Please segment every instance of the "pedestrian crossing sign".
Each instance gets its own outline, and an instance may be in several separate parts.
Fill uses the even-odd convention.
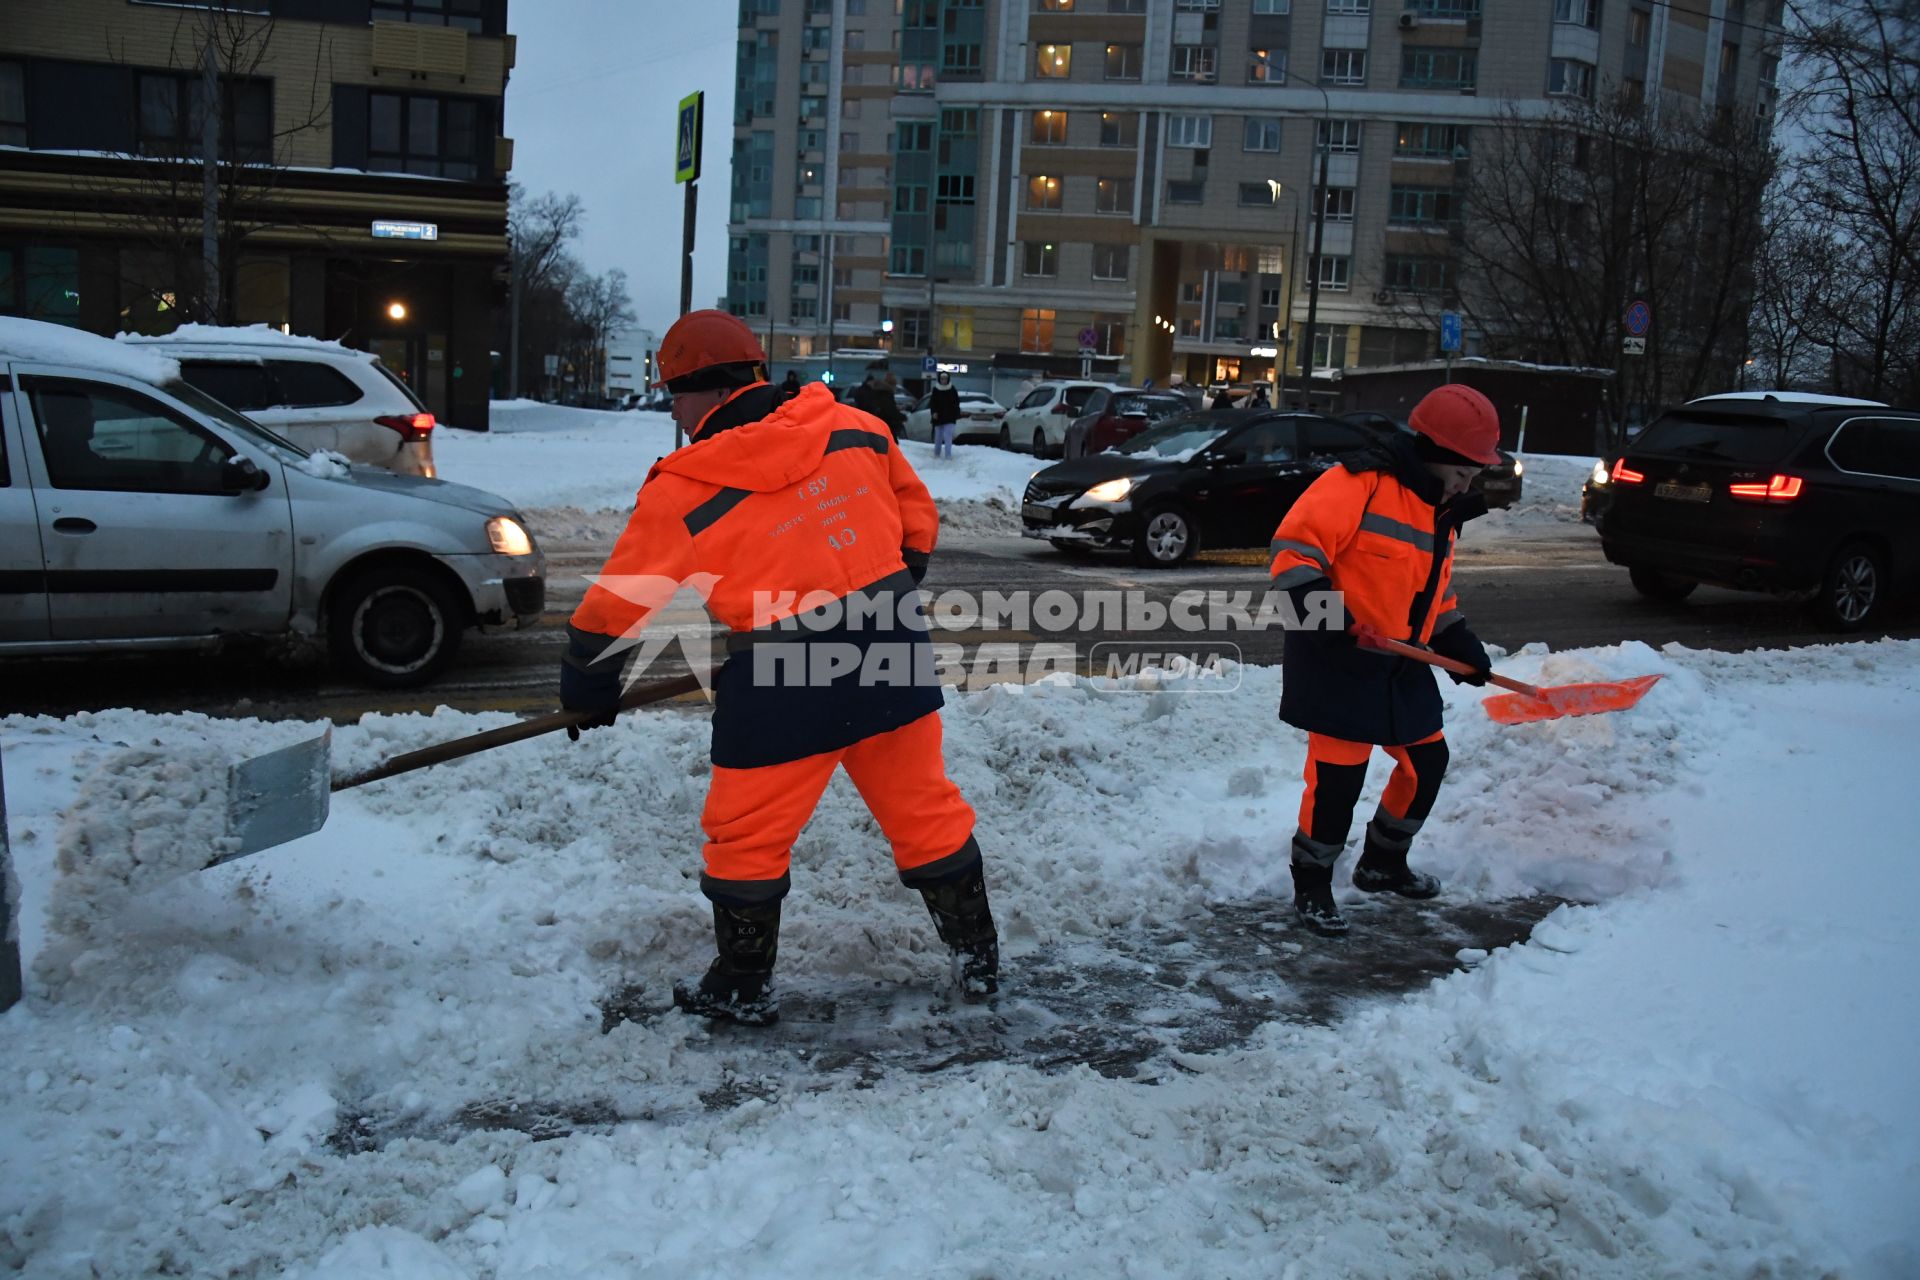
[[[700,175],[702,119],[704,92],[697,92],[681,100],[678,111],[676,150],[676,183],[697,181]]]

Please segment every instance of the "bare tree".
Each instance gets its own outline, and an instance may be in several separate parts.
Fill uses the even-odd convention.
[[[1834,336],[1825,319],[1836,306],[1832,295],[1835,280],[1845,273],[1832,230],[1810,216],[1792,195],[1790,178],[1776,183],[1766,202],[1762,242],[1754,264],[1754,296],[1749,328],[1753,365],[1747,385],[1779,389],[1816,389],[1827,385]]]
[[[1454,245],[1457,301],[1483,335],[1486,354],[1546,363],[1615,370],[1615,393],[1608,404],[1609,431],[1616,441],[1627,423],[1657,406],[1730,386],[1745,361],[1754,256],[1761,236],[1758,210],[1777,163],[1767,136],[1731,115],[1667,104],[1659,111],[1610,93],[1595,101],[1559,104],[1544,121],[1513,113],[1477,131],[1465,219]],[[1643,357],[1623,354],[1626,309],[1636,299],[1648,302],[1654,318]]]
[[[606,345],[614,333],[635,323],[626,275],[621,269],[612,269],[600,275],[580,274],[573,279],[564,296],[577,331],[575,364],[580,373],[583,386],[604,387]]]
[[[537,368],[536,357],[557,352],[557,341],[566,327],[565,292],[579,266],[566,254],[566,246],[576,239],[584,223],[584,208],[577,194],[529,196],[517,182],[510,184],[508,223],[511,248],[511,297],[508,334],[510,396],[523,393],[522,369]]]
[[[289,119],[275,118],[272,80],[261,73],[274,43],[275,22],[256,12],[243,12],[223,0],[215,0],[177,21],[166,63],[176,76],[150,75],[136,84],[136,143],[109,175],[82,181],[99,206],[132,228],[136,249],[120,255],[123,292],[141,301],[128,312],[133,327],[167,329],[188,315],[216,324],[234,322],[245,249],[265,231],[304,225],[286,197],[285,183],[295,139],[327,124],[331,107],[321,90],[332,81],[329,43],[318,42],[307,103]],[[204,142],[217,136],[212,192],[206,191],[209,165]],[[109,57],[126,66],[124,50],[109,49]],[[213,253],[202,241],[210,228]]]
[[[1836,391],[1920,404],[1920,4],[1912,0],[1791,0],[1787,51],[1800,84],[1789,104],[1807,140],[1795,163],[1797,201],[1830,230],[1836,244],[1835,274],[1816,322],[1828,351],[1831,383]]]

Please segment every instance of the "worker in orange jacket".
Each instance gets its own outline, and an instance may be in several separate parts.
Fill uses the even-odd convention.
[[[1290,855],[1297,917],[1312,931],[1334,937],[1348,930],[1332,894],[1333,867],[1343,853],[1373,746],[1384,746],[1396,765],[1367,831],[1351,881],[1360,890],[1425,900],[1438,894],[1438,880],[1408,867],[1408,849],[1432,808],[1450,757],[1442,729],[1442,704],[1431,666],[1369,646],[1377,636],[1418,644],[1472,665],[1478,674],[1452,676],[1458,682],[1485,685],[1489,656],[1460,612],[1451,582],[1454,544],[1463,523],[1485,512],[1485,500],[1469,488],[1479,470],[1499,461],[1497,412],[1483,394],[1461,384],[1447,384],[1424,396],[1409,418],[1414,434],[1396,433],[1321,475],[1287,513],[1271,542],[1273,585],[1293,595],[1297,616],[1311,618],[1316,593],[1339,592],[1328,628],[1290,631],[1283,653],[1281,719],[1309,733],[1303,800]]]
[[[561,675],[561,703],[610,725],[622,690],[620,654],[678,584],[705,574],[708,610],[731,629],[728,658],[713,681],[712,776],[701,822],[706,835],[702,891],[712,901],[718,956],[697,983],[676,984],[675,1003],[692,1013],[756,1026],[778,1019],[772,988],[781,903],[788,890],[790,850],[836,770],[844,767],[889,840],[900,879],[921,892],[943,942],[952,950],[962,995],[978,998],[997,990],[998,950],[971,808],[945,774],[940,713],[943,702],[918,591],[939,527],[932,498],[882,422],[837,400],[823,383],[808,384],[788,400],[763,379],[764,352],[746,324],[721,310],[685,315],[668,330],[659,349],[660,374],[689,443],[653,466],[605,568],[572,617]]]

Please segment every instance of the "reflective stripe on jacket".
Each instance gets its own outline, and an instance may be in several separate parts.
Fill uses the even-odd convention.
[[[574,639],[595,654],[640,631],[683,583],[703,591],[709,612],[734,632],[810,645],[850,646],[887,660],[887,682],[874,684],[869,661],[815,680],[797,678],[808,657],[787,647],[779,683],[767,680],[768,656],[739,645],[715,681],[713,761],[728,767],[752,767],[837,749],[909,722],[942,704],[914,585],[937,540],[938,514],[929,494],[882,422],[837,401],[823,384],[810,384],[781,404],[773,388],[763,382],[735,393],[704,419],[690,444],[656,463],[638,494],[633,513],[602,570],[570,621]],[[836,601],[885,595],[893,604],[822,629],[766,635],[784,619],[792,626]]]

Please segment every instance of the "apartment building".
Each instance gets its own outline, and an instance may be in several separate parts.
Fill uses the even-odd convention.
[[[1271,379],[1280,363],[1295,372],[1311,311],[1315,368],[1423,360],[1437,351],[1436,313],[1454,299],[1454,255],[1478,130],[1604,93],[1770,114],[1779,0],[1231,0],[741,0],[727,306],[765,332],[776,363],[813,357],[830,346],[889,344],[902,373],[917,373],[921,358],[1059,373],[1077,372],[1088,347],[1101,374],[1134,381],[1180,374],[1193,383]],[[1313,208],[1317,159],[1324,158],[1324,215]]]
[[[0,313],[34,316],[100,332],[165,332],[198,315],[207,284],[201,241],[204,103],[209,69],[218,84],[218,213],[220,315],[236,324],[264,323],[374,351],[444,420],[475,428],[487,425],[491,320],[507,279],[506,178],[513,146],[502,134],[503,95],[515,54],[503,0],[11,0],[0,28]]]

